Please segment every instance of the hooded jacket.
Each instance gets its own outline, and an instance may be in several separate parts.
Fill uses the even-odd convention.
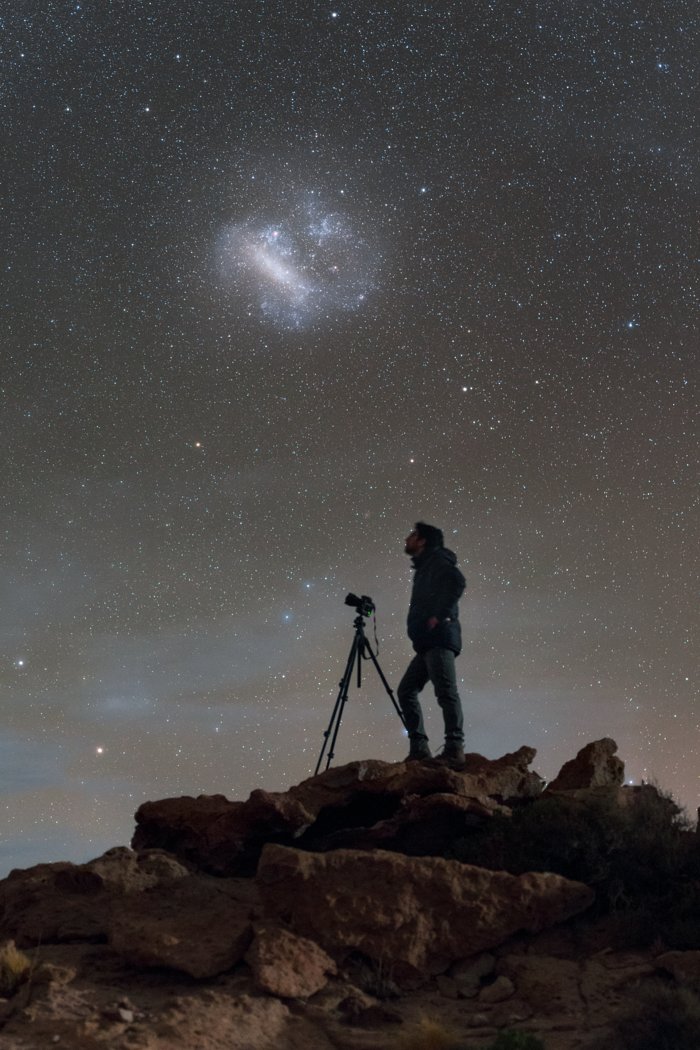
[[[445,548],[436,547],[425,551],[413,560],[415,572],[407,620],[407,632],[415,651],[419,653],[437,647],[451,649],[457,656],[461,650],[461,630],[458,617],[458,601],[466,586],[466,580],[456,565],[457,559],[453,552]],[[434,616],[440,621],[431,631],[426,622]]]

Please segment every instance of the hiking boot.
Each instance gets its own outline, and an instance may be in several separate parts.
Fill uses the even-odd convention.
[[[465,755],[462,742],[456,741],[447,741],[444,746],[442,753],[435,759],[435,763],[457,771],[465,770]]]
[[[409,753],[405,760],[406,762],[423,761],[427,761],[432,759],[432,755],[429,747],[426,741],[411,741]]]

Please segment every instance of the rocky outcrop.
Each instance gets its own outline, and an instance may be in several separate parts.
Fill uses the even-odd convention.
[[[244,956],[253,936],[253,920],[259,912],[255,888],[248,880],[220,879],[190,871],[162,851],[147,851],[138,855],[124,848],[116,848],[86,865],[40,865],[26,871],[16,871],[0,885],[0,904],[3,936],[13,936],[20,948],[42,944],[75,942],[108,943],[132,965],[139,967],[168,967],[198,978],[209,977],[228,970]]]
[[[246,802],[231,802],[222,795],[173,798],[144,803],[136,813],[137,826],[131,845],[137,850],[156,848],[164,849],[186,862],[216,874],[252,874],[262,847],[266,841],[292,841],[315,819],[291,793],[270,793],[256,789]]]
[[[616,787],[622,784],[624,779],[624,762],[616,755],[617,743],[609,738],[604,738],[587,745],[579,751],[575,758],[564,764],[556,778],[547,785],[547,793],[606,787]]]
[[[580,850],[580,830],[623,816],[636,829],[649,813],[668,834],[680,810],[651,786],[621,787],[622,767],[613,741],[601,740],[583,749],[545,792],[551,802],[539,802],[543,780],[529,769],[535,752],[527,747],[493,761],[469,754],[463,773],[427,763],[358,762],[326,771],[283,793],[253,792],[247,802],[230,802],[221,796],[165,800],[140,807],[134,851],[118,847],[85,865],[47,864],[14,873],[0,884],[0,941],[24,951],[22,974],[0,1000],[0,1045],[8,1050],[59,1044],[70,1050],[134,1050],[354,1050],[392,1050],[400,1028],[405,1045],[423,1045],[426,1016],[435,1016],[467,1046],[489,1046],[501,1029],[516,1027],[536,1034],[550,1050],[600,1050],[647,991],[651,1000],[660,977],[682,997],[700,992],[700,951],[627,952],[611,949],[604,919],[585,916],[594,892],[582,883],[541,871],[517,875],[484,867],[542,867],[559,853],[531,847],[530,827],[547,840],[547,819],[554,821],[564,849]],[[676,845],[698,840],[679,824]],[[565,871],[590,871],[585,858]],[[469,865],[448,857],[469,855]],[[670,896],[663,880],[662,903]]]
[[[543,779],[528,768],[536,753],[534,749],[525,747],[492,761],[475,754],[468,755],[464,771],[456,772],[432,763],[389,763],[377,760],[355,762],[323,772],[280,794],[254,790],[246,802],[230,802],[222,796],[183,797],[145,803],[136,813],[137,828],[131,843],[136,850],[160,848],[203,870],[220,875],[252,875],[264,843],[273,842],[316,851],[351,845],[355,848],[385,848],[419,855],[439,852],[477,820],[486,819],[505,801],[535,797],[542,791]],[[443,796],[431,806],[426,801],[434,796]]]
[[[587,887],[555,875],[539,873],[515,876],[439,858],[409,858],[383,851],[368,853],[343,849],[323,854],[312,854],[272,844],[264,849],[256,879],[267,914],[324,947],[331,955],[342,958],[353,950],[392,968],[396,978],[409,983],[421,983],[429,975],[443,972],[452,963],[498,945],[519,930],[535,932],[569,918],[591,905],[595,894]]]
[[[20,947],[47,942],[90,941],[106,941],[112,908],[117,900],[152,890],[158,895],[171,890],[178,881],[190,877],[192,873],[173,857],[161,851],[147,851],[139,855],[123,847],[117,847],[87,864],[77,865],[66,863],[42,864],[27,870],[16,870],[0,884],[0,910],[3,934],[14,937]]]

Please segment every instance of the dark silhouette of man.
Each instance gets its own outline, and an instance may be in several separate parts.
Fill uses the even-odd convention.
[[[443,533],[439,528],[418,521],[405,540],[405,553],[412,557],[415,572],[407,620],[407,632],[416,654],[409,665],[398,687],[398,699],[404,718],[410,742],[408,761],[428,760],[432,758],[418,695],[430,679],[444,718],[445,740],[443,752],[435,761],[455,769],[464,768],[463,712],[456,682],[455,657],[461,652],[461,631],[458,616],[458,601],[466,586],[465,578],[457,567],[455,554],[444,547]]]

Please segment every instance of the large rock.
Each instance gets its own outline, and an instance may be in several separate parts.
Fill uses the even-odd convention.
[[[543,778],[528,769],[536,750],[526,747],[492,761],[474,753],[467,756],[465,771],[456,772],[430,763],[389,763],[376,760],[360,761],[329,769],[282,793],[252,792],[247,802],[230,802],[222,796],[185,797],[145,803],[136,813],[137,828],[132,843],[134,849],[157,848],[166,850],[208,872],[223,875],[252,875],[264,843],[271,842],[313,850],[336,848],[335,836],[356,829],[372,829],[398,816],[396,830],[390,825],[378,830],[378,842],[400,850],[402,841],[408,842],[407,850],[418,853],[444,848],[444,837],[437,836],[434,845],[421,844],[418,808],[408,820],[399,811],[406,801],[438,795],[474,800],[466,807],[463,803],[451,808],[457,827],[466,810],[484,817],[497,808],[490,802],[535,797],[542,791]],[[372,835],[362,845],[374,846]]]
[[[588,887],[552,874],[536,873],[514,876],[439,858],[409,858],[379,850],[372,853],[347,850],[315,855],[272,844],[264,849],[256,878],[267,914],[324,947],[332,955],[340,958],[356,950],[383,966],[392,968],[397,981],[419,983],[429,975],[444,972],[451,963],[498,945],[519,930],[535,932],[562,921],[588,907],[595,896]]]
[[[226,972],[242,959],[253,938],[252,922],[254,911],[236,899],[228,880],[219,880],[204,876],[193,876],[175,884],[166,892],[130,895],[120,901],[118,909],[114,909],[109,928],[109,943],[129,964],[138,967],[165,967],[183,972],[195,978],[207,978]]]
[[[282,998],[306,998],[321,990],[328,982],[330,976],[338,972],[335,963],[316,943],[277,926],[263,925],[256,928],[254,940],[244,959],[249,964],[255,984],[264,991]]]
[[[313,821],[313,817],[291,793],[270,793],[255,789],[246,802],[230,802],[223,795],[173,798],[144,803],[136,813],[137,827],[131,843],[134,849],[160,848],[215,874],[249,874],[254,871],[261,848],[266,841],[291,841]]]
[[[0,911],[3,935],[14,937],[21,948],[41,943],[84,940],[103,941],[107,938],[114,901],[127,895],[172,885],[191,873],[173,857],[156,850],[137,854],[123,847],[116,847],[89,863],[78,865],[67,863],[41,864],[25,870],[15,869],[0,885]]]
[[[622,784],[624,779],[624,762],[616,756],[617,748],[616,742],[610,738],[604,738],[587,745],[579,751],[575,758],[564,764],[556,778],[547,785],[547,792],[578,790],[602,787],[616,787]]]
[[[16,870],[0,884],[1,936],[15,938],[19,947],[76,942],[108,942],[129,965],[168,967],[196,977],[209,977],[228,970],[243,956],[252,939],[252,920],[260,912],[255,886],[248,880],[218,879],[209,875],[193,873],[172,857],[158,850],[137,854],[123,848],[117,848],[84,865],[58,864],[37,866],[26,871]]]
[[[581,969],[577,961],[527,953],[522,955],[507,955],[499,961],[497,972],[511,980],[520,998],[526,1001],[534,1012],[543,1017],[567,1014],[573,1017],[581,1013],[585,1006],[581,993]]]

